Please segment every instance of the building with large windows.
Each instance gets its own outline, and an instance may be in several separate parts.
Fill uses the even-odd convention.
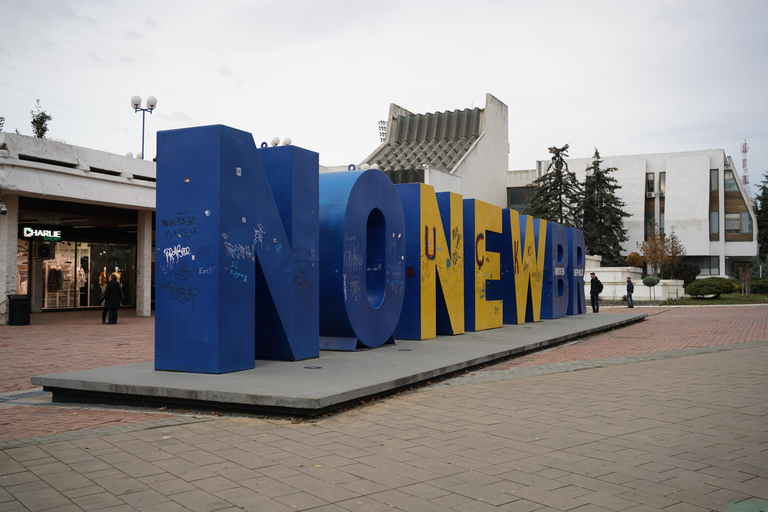
[[[4,211],[0,219],[0,324],[7,322],[8,304],[6,295],[30,295],[31,312],[101,308],[100,293],[110,274],[116,274],[126,296],[123,305],[136,308],[138,316],[149,316],[151,312],[151,291],[153,260],[153,212],[155,208],[155,163],[38,138],[0,132],[0,198]]]
[[[719,276],[739,276],[739,263],[746,262],[758,252],[755,215],[746,192],[742,186],[732,159],[721,149],[672,153],[602,157],[602,168],[614,167],[618,169],[612,175],[621,187],[616,194],[627,204],[625,209],[631,216],[624,222],[630,239],[624,246],[624,254],[638,250],[638,244],[642,243],[649,226],[656,222],[664,233],[673,230],[687,251],[686,259],[701,269],[700,277]],[[550,161],[537,161],[535,170],[510,171],[507,182],[510,205],[522,210],[529,201],[534,180],[545,173]],[[570,169],[582,183],[594,158],[567,158]]]

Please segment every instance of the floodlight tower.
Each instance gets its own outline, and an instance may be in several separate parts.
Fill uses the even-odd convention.
[[[747,158],[747,154],[749,148],[745,138],[745,142],[741,144],[742,162],[742,184],[749,197],[748,183],[749,185],[748,171]]]

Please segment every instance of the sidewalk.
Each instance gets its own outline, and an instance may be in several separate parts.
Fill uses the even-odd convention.
[[[84,343],[85,333],[113,327],[73,322],[58,329],[54,340],[42,340],[32,325],[19,341],[12,328],[0,328],[1,377],[13,393],[31,393],[15,402],[0,403],[0,439],[9,439],[9,415],[22,421],[26,410],[30,426],[59,414],[68,419],[83,417],[84,423],[46,423],[46,428],[59,433],[7,442],[0,456],[0,510],[371,510],[464,511],[509,510],[650,511],[761,510],[768,505],[768,370],[768,307],[644,308],[650,316],[644,322],[511,361],[310,422],[211,415],[170,415],[163,411],[117,411],[53,406],[23,382],[24,363],[35,363],[26,375],[70,369],[152,359],[151,319],[122,318],[112,339],[99,343]],[[21,344],[37,338],[45,349],[22,355]],[[123,415],[118,427],[88,414]],[[61,349],[79,344],[82,349],[62,360]],[[600,315],[626,310],[602,308]]]

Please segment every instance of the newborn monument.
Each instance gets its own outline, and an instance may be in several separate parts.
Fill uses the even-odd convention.
[[[256,359],[295,361],[318,357],[321,350],[354,350],[358,348],[376,348],[399,339],[424,340],[442,336],[586,313],[583,279],[586,256],[582,232],[450,192],[435,192],[433,187],[421,183],[395,185],[378,169],[319,174],[318,154],[293,146],[257,147],[249,133],[218,125],[158,133],[156,235],[156,370],[220,374],[254,368]]]

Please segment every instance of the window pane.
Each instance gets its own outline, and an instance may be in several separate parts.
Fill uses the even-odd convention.
[[[646,176],[646,183],[647,181],[646,190],[648,192],[653,192],[655,191],[654,186],[654,174],[652,173],[647,173]]]
[[[659,191],[661,192],[665,192],[665,188],[666,174],[665,172],[660,172],[659,175]]]
[[[710,190],[713,191],[717,191],[718,189],[718,170],[714,169],[715,170],[710,170]]]
[[[710,273],[711,275],[715,275],[719,274],[719,257],[717,256],[714,256],[710,257]]]
[[[719,218],[718,212],[710,212],[710,234],[719,234]]]
[[[741,212],[741,219],[742,233],[752,233],[751,218],[749,212]]]
[[[741,217],[739,213],[725,213],[725,233],[738,234],[741,232]]]
[[[738,186],[735,179],[732,171],[726,170],[724,174],[725,187],[725,191],[728,192],[738,191]]]
[[[647,236],[649,232],[653,232],[654,226],[653,227],[654,220],[654,216],[651,212],[650,214],[646,214],[645,219],[645,235]]]
[[[665,214],[662,212],[660,215],[659,230],[660,234],[664,234],[665,232]]]

